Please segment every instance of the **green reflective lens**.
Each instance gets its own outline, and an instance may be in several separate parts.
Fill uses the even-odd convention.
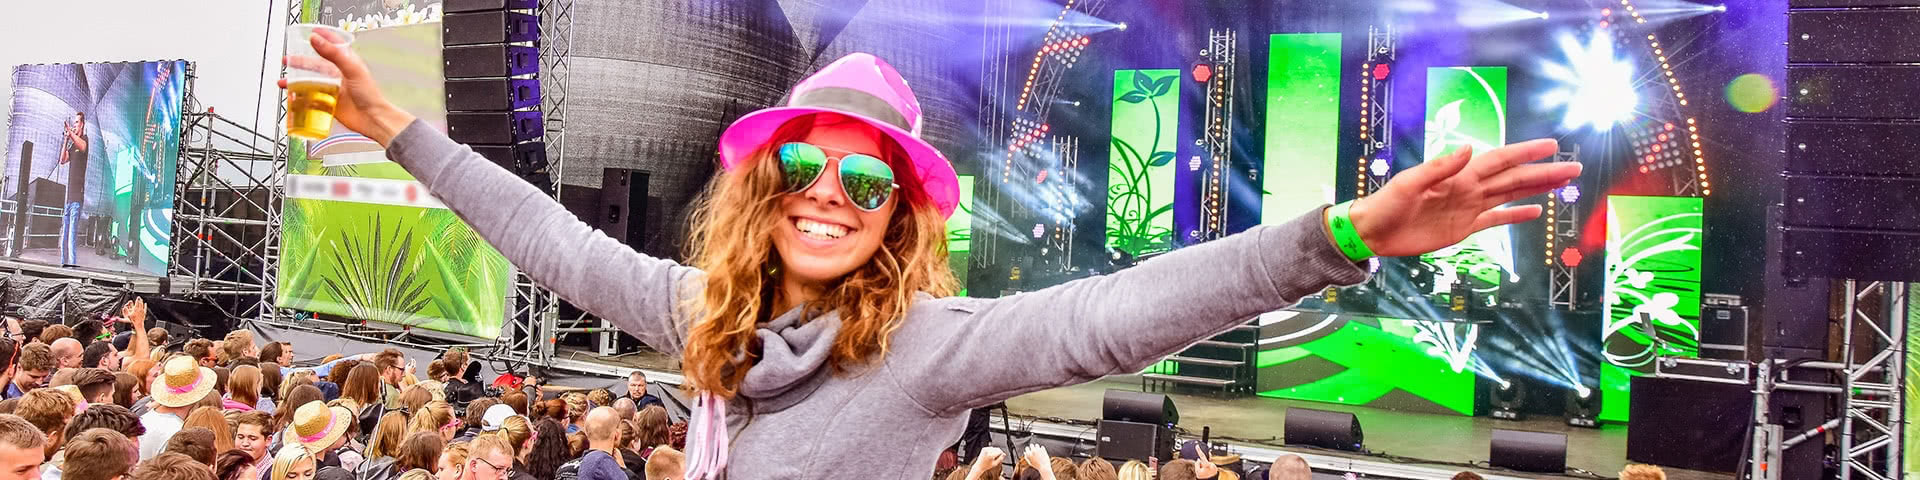
[[[779,155],[788,193],[806,190],[820,175],[828,161],[825,153],[817,147],[803,143],[787,143],[780,148]]]
[[[871,156],[859,154],[850,154],[840,159],[839,173],[843,190],[855,207],[870,211],[880,208],[888,199],[894,188],[894,178],[892,170],[884,161]]]

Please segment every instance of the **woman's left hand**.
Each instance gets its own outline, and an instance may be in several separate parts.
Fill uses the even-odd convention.
[[[1565,186],[1582,172],[1579,162],[1529,163],[1555,154],[1558,143],[1551,139],[1540,139],[1497,148],[1474,157],[1468,148],[1408,170],[1396,176],[1378,191],[1355,202],[1350,209],[1351,221],[1362,240],[1377,256],[1390,257],[1419,255],[1459,243],[1473,233],[1487,228],[1533,220],[1541,214],[1541,206],[1535,205],[1505,207],[1501,205]]]

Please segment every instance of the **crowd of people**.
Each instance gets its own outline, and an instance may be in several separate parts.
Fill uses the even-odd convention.
[[[6,337],[0,344],[0,475],[0,479],[145,480],[588,480],[681,479],[686,425],[674,423],[639,372],[628,380],[628,393],[617,395],[607,389],[565,391],[518,379],[482,385],[477,364],[462,349],[449,350],[420,371],[397,350],[322,358],[315,365],[293,366],[293,346],[284,342],[256,342],[250,331],[235,331],[222,338],[170,342],[165,329],[147,329],[145,305],[136,299],[116,317],[64,326],[37,320],[6,319]]]

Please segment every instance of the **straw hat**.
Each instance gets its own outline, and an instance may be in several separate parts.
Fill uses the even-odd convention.
[[[343,407],[328,407],[323,402],[314,401],[301,406],[296,411],[288,432],[291,442],[306,447],[308,451],[316,455],[331,447],[343,437],[349,428],[348,422],[354,417]]]
[[[162,373],[151,393],[154,402],[167,407],[181,407],[191,405],[200,401],[215,387],[216,375],[211,369],[199,366],[196,360],[189,356],[179,356],[169,360],[165,365]]]

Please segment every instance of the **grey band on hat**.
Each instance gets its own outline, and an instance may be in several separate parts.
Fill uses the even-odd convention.
[[[790,102],[790,106],[814,107],[838,110],[863,116],[889,124],[909,132],[913,131],[905,116],[884,99],[866,92],[850,88],[838,87],[823,87],[808,91],[797,96]]]

